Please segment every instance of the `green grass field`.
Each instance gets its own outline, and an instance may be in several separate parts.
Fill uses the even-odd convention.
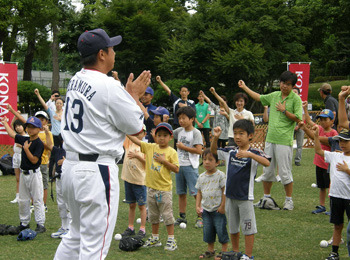
[[[254,253],[255,259],[269,260],[274,259],[318,259],[325,259],[332,248],[319,248],[319,242],[324,239],[328,240],[332,235],[332,226],[329,222],[329,218],[325,215],[314,215],[310,213],[318,203],[318,188],[311,188],[311,184],[315,182],[315,168],[313,163],[314,149],[303,149],[302,167],[293,166],[294,184],[293,200],[296,208],[292,211],[271,211],[256,209],[258,232],[255,237]],[[202,240],[202,230],[194,228],[195,216],[195,205],[193,197],[188,200],[188,217],[189,223],[186,229],[175,228],[175,234],[178,244],[178,250],[171,252],[166,252],[162,247],[147,249],[140,249],[134,252],[124,252],[119,250],[117,241],[113,240],[107,259],[198,259],[198,256],[206,250],[206,245]],[[0,246],[1,250],[0,259],[52,259],[60,240],[50,238],[50,234],[58,229],[60,224],[56,203],[48,198],[48,205],[49,211],[46,216],[46,223],[47,233],[39,234],[33,241],[17,242],[15,236],[0,236]],[[10,203],[15,195],[15,176],[0,176],[0,224],[19,225],[18,206]],[[128,206],[121,201],[115,233],[122,233],[127,226]],[[276,183],[273,187],[272,194],[278,204],[282,207],[284,200],[284,191],[281,183]],[[255,202],[262,196],[262,183],[255,183]],[[163,244],[166,242],[166,229],[161,224],[160,233],[160,238]],[[178,199],[174,190],[174,212],[176,218],[178,214]],[[342,258],[348,256],[345,244],[340,246],[339,253]],[[121,185],[120,201],[124,198],[124,187]],[[244,251],[244,240],[241,236],[241,250]],[[32,215],[31,227],[35,227],[34,215]],[[151,230],[150,224],[147,224],[147,233]],[[216,243],[216,249],[220,250],[221,246]],[[258,174],[262,174],[262,168],[259,168]],[[346,234],[344,229],[343,238],[345,239]],[[202,167],[199,172],[204,172]],[[136,228],[140,227],[136,223]]]

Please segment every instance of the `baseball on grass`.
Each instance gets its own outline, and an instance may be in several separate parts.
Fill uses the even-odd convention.
[[[320,247],[324,248],[328,247],[328,242],[326,240],[322,240],[320,243]]]
[[[313,188],[317,188],[317,184],[316,183],[312,183],[311,186]]]
[[[178,226],[180,226],[180,228],[185,229],[186,227],[186,223],[182,223]]]
[[[136,220],[137,224],[140,224],[141,222],[141,218],[139,218]]]
[[[118,234],[115,235],[114,239],[118,241],[122,239],[122,235],[118,233]]]

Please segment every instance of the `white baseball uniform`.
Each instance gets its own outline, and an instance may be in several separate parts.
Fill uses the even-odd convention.
[[[96,70],[82,69],[68,83],[64,114],[61,123],[61,133],[64,140],[64,148],[66,152],[66,159],[62,166],[62,174],[63,194],[71,213],[72,219],[68,235],[63,238],[56,252],[55,259],[104,259],[108,253],[117,217],[119,198],[118,168],[114,159],[121,159],[123,152],[123,144],[126,134],[135,134],[143,130],[143,113],[134,100],[124,89],[119,82]]]

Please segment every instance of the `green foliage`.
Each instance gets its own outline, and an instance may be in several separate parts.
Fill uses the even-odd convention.
[[[37,110],[43,110],[43,109],[37,97],[34,93],[34,90],[37,88],[40,92],[40,93],[44,100],[48,100],[49,99],[51,95],[51,91],[46,87],[39,84],[28,81],[22,81],[18,82],[18,94],[19,98],[18,109],[21,110],[23,106],[28,114],[29,104],[32,110],[32,111]]]

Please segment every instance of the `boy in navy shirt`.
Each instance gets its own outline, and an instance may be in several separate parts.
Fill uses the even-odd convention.
[[[26,122],[25,127],[29,136],[22,136],[15,133],[7,123],[7,117],[2,117],[1,122],[5,128],[9,136],[15,139],[15,142],[21,144],[23,147],[21,155],[21,161],[20,170],[21,168],[19,187],[19,206],[20,230],[29,228],[30,218],[31,220],[30,207],[30,201],[32,197],[35,210],[35,220],[37,223],[37,228],[34,230],[38,233],[42,233],[47,230],[44,226],[45,220],[45,212],[43,200],[43,190],[42,175],[40,171],[41,158],[44,148],[44,146],[38,135],[42,126],[41,121],[35,117],[30,117]]]
[[[250,142],[254,134],[254,126],[250,120],[242,119],[235,122],[233,126],[234,136],[234,140],[238,147],[218,148],[217,143],[218,139],[221,134],[221,127],[214,128],[214,139],[211,144],[211,152],[218,155],[218,158],[226,161],[227,177],[225,194],[226,200],[225,210],[229,225],[229,230],[232,246],[234,252],[239,252],[239,247],[240,225],[245,238],[245,254],[239,259],[255,259],[252,255],[254,240],[254,234],[257,232],[253,202],[254,198],[254,179],[256,175],[258,163],[266,167],[270,166],[270,157],[260,150],[250,147]]]

